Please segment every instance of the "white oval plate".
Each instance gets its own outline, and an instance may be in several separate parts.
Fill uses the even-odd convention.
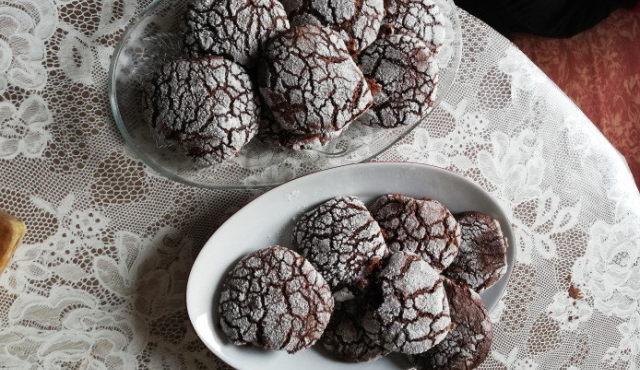
[[[222,281],[227,273],[239,260],[250,252],[276,244],[291,248],[291,232],[294,223],[300,214],[325,201],[338,196],[355,195],[369,205],[378,196],[388,193],[399,193],[420,198],[427,197],[440,201],[453,213],[468,211],[479,211],[490,215],[500,221],[503,231],[509,242],[507,274],[498,283],[481,294],[482,299],[488,309],[492,310],[504,293],[515,261],[515,238],[506,214],[492,197],[478,185],[463,177],[442,169],[425,165],[405,163],[367,163],[338,167],[299,178],[275,188],[252,201],[234,215],[219,228],[204,246],[197,258],[190,274],[187,289],[187,306],[190,319],[197,333],[210,350],[230,365],[241,370],[294,370],[359,369],[374,370],[408,368],[410,364],[401,356],[392,356],[360,364],[343,363],[333,359],[323,352],[321,344],[293,355],[280,351],[268,351],[249,346],[239,347],[230,343],[219,327],[217,305]]]

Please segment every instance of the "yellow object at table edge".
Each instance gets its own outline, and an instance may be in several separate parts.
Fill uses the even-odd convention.
[[[4,211],[0,210],[0,275],[2,274],[9,263],[16,249],[26,232],[26,226],[24,222],[8,213]]]

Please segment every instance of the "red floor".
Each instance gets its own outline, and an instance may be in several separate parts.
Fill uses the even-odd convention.
[[[594,28],[572,38],[558,40],[526,35],[515,35],[511,40],[523,50],[582,110],[620,152],[625,156],[634,175],[636,183],[640,185],[640,13],[620,9]]]

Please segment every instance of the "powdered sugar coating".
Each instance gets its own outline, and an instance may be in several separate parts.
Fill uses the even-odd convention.
[[[311,346],[320,338],[330,319],[334,305],[329,287],[321,275],[299,254],[284,247],[273,246],[255,252],[242,259],[229,273],[224,281],[219,303],[220,323],[222,329],[231,342],[237,345],[252,344],[266,349],[285,350],[291,354]]]
[[[396,252],[390,258],[387,264],[378,275],[378,281],[381,294],[381,302],[372,314],[366,315],[362,319],[362,325],[369,336],[383,345],[386,349],[407,354],[415,354],[425,352],[444,339],[452,327],[449,312],[449,305],[443,285],[443,280],[440,274],[418,256],[410,253]]]
[[[302,0],[283,0],[282,3],[293,25],[314,24],[328,27],[340,34],[351,54],[355,55],[369,45],[376,39],[385,14],[384,0],[328,0],[324,1]]]
[[[393,27],[395,32],[406,34],[416,37],[425,43],[433,53],[437,53],[445,41],[445,19],[436,3],[432,0],[385,0],[385,8],[387,12],[385,18],[385,22],[390,23]]]
[[[197,0],[188,6],[185,39],[185,48],[192,57],[211,55],[223,56],[249,68],[254,66],[264,42],[290,27],[284,8],[277,0]]]
[[[357,285],[366,277],[368,268],[388,255],[388,250],[383,238],[380,228],[365,206],[358,198],[352,196],[333,198],[303,215],[296,224],[293,231],[293,241],[300,251],[323,276],[331,286],[336,301],[342,301],[353,298],[357,290]]]
[[[338,136],[343,130],[314,134],[294,134],[282,129],[269,110],[263,110],[263,114],[261,118],[259,131],[257,136],[260,141],[270,146],[279,147],[297,150],[319,149],[327,143]]]
[[[458,252],[461,234],[460,226],[451,213],[440,203],[431,199],[418,199],[398,194],[388,194],[379,198],[372,204],[371,209],[373,216],[385,233],[385,239],[390,250],[415,253],[437,270],[442,271],[452,263]]]
[[[143,116],[153,129],[167,140],[175,142],[198,163],[204,165],[219,163],[234,156],[257,132],[260,104],[249,76],[240,65],[220,57],[207,57],[191,60],[180,60],[167,63],[153,76],[151,81],[145,86],[143,104]]]
[[[443,341],[427,352],[413,356],[411,359],[418,370],[469,370],[477,368],[486,358],[492,345],[493,332],[489,314],[479,295],[469,288],[466,284],[458,285],[446,278],[444,284],[450,306],[451,318],[455,326]]]
[[[332,318],[321,339],[322,343],[327,350],[338,359],[349,362],[363,362],[373,360],[385,356],[390,352],[368,336],[362,327],[359,322],[359,318],[362,314],[362,308],[358,300],[350,300],[342,303],[337,303]]]
[[[378,125],[389,128],[416,124],[430,112],[435,101],[438,73],[438,63],[424,42],[414,37],[400,34],[395,34],[380,38],[359,54],[358,63],[365,76],[376,81],[381,87],[381,91],[375,95],[371,109],[364,114],[362,121],[370,125]]]
[[[314,25],[296,26],[275,38],[266,46],[264,57],[259,70],[260,74],[259,84],[262,95],[282,130],[295,135],[336,135],[343,130],[372,104],[372,96],[367,82],[348,52],[344,43],[338,34],[327,28]]]
[[[485,214],[478,212],[465,212],[456,216],[462,232],[460,247],[458,254],[452,263],[443,273],[456,282],[464,282],[477,292],[481,292],[495,284],[507,271],[507,260],[506,256],[507,242],[503,234],[499,221]]]

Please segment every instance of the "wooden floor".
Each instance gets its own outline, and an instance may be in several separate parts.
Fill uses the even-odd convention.
[[[551,39],[527,35],[515,35],[510,38],[572,99],[620,152],[626,157],[637,184],[640,185],[640,13],[620,9],[594,28],[569,39]]]

